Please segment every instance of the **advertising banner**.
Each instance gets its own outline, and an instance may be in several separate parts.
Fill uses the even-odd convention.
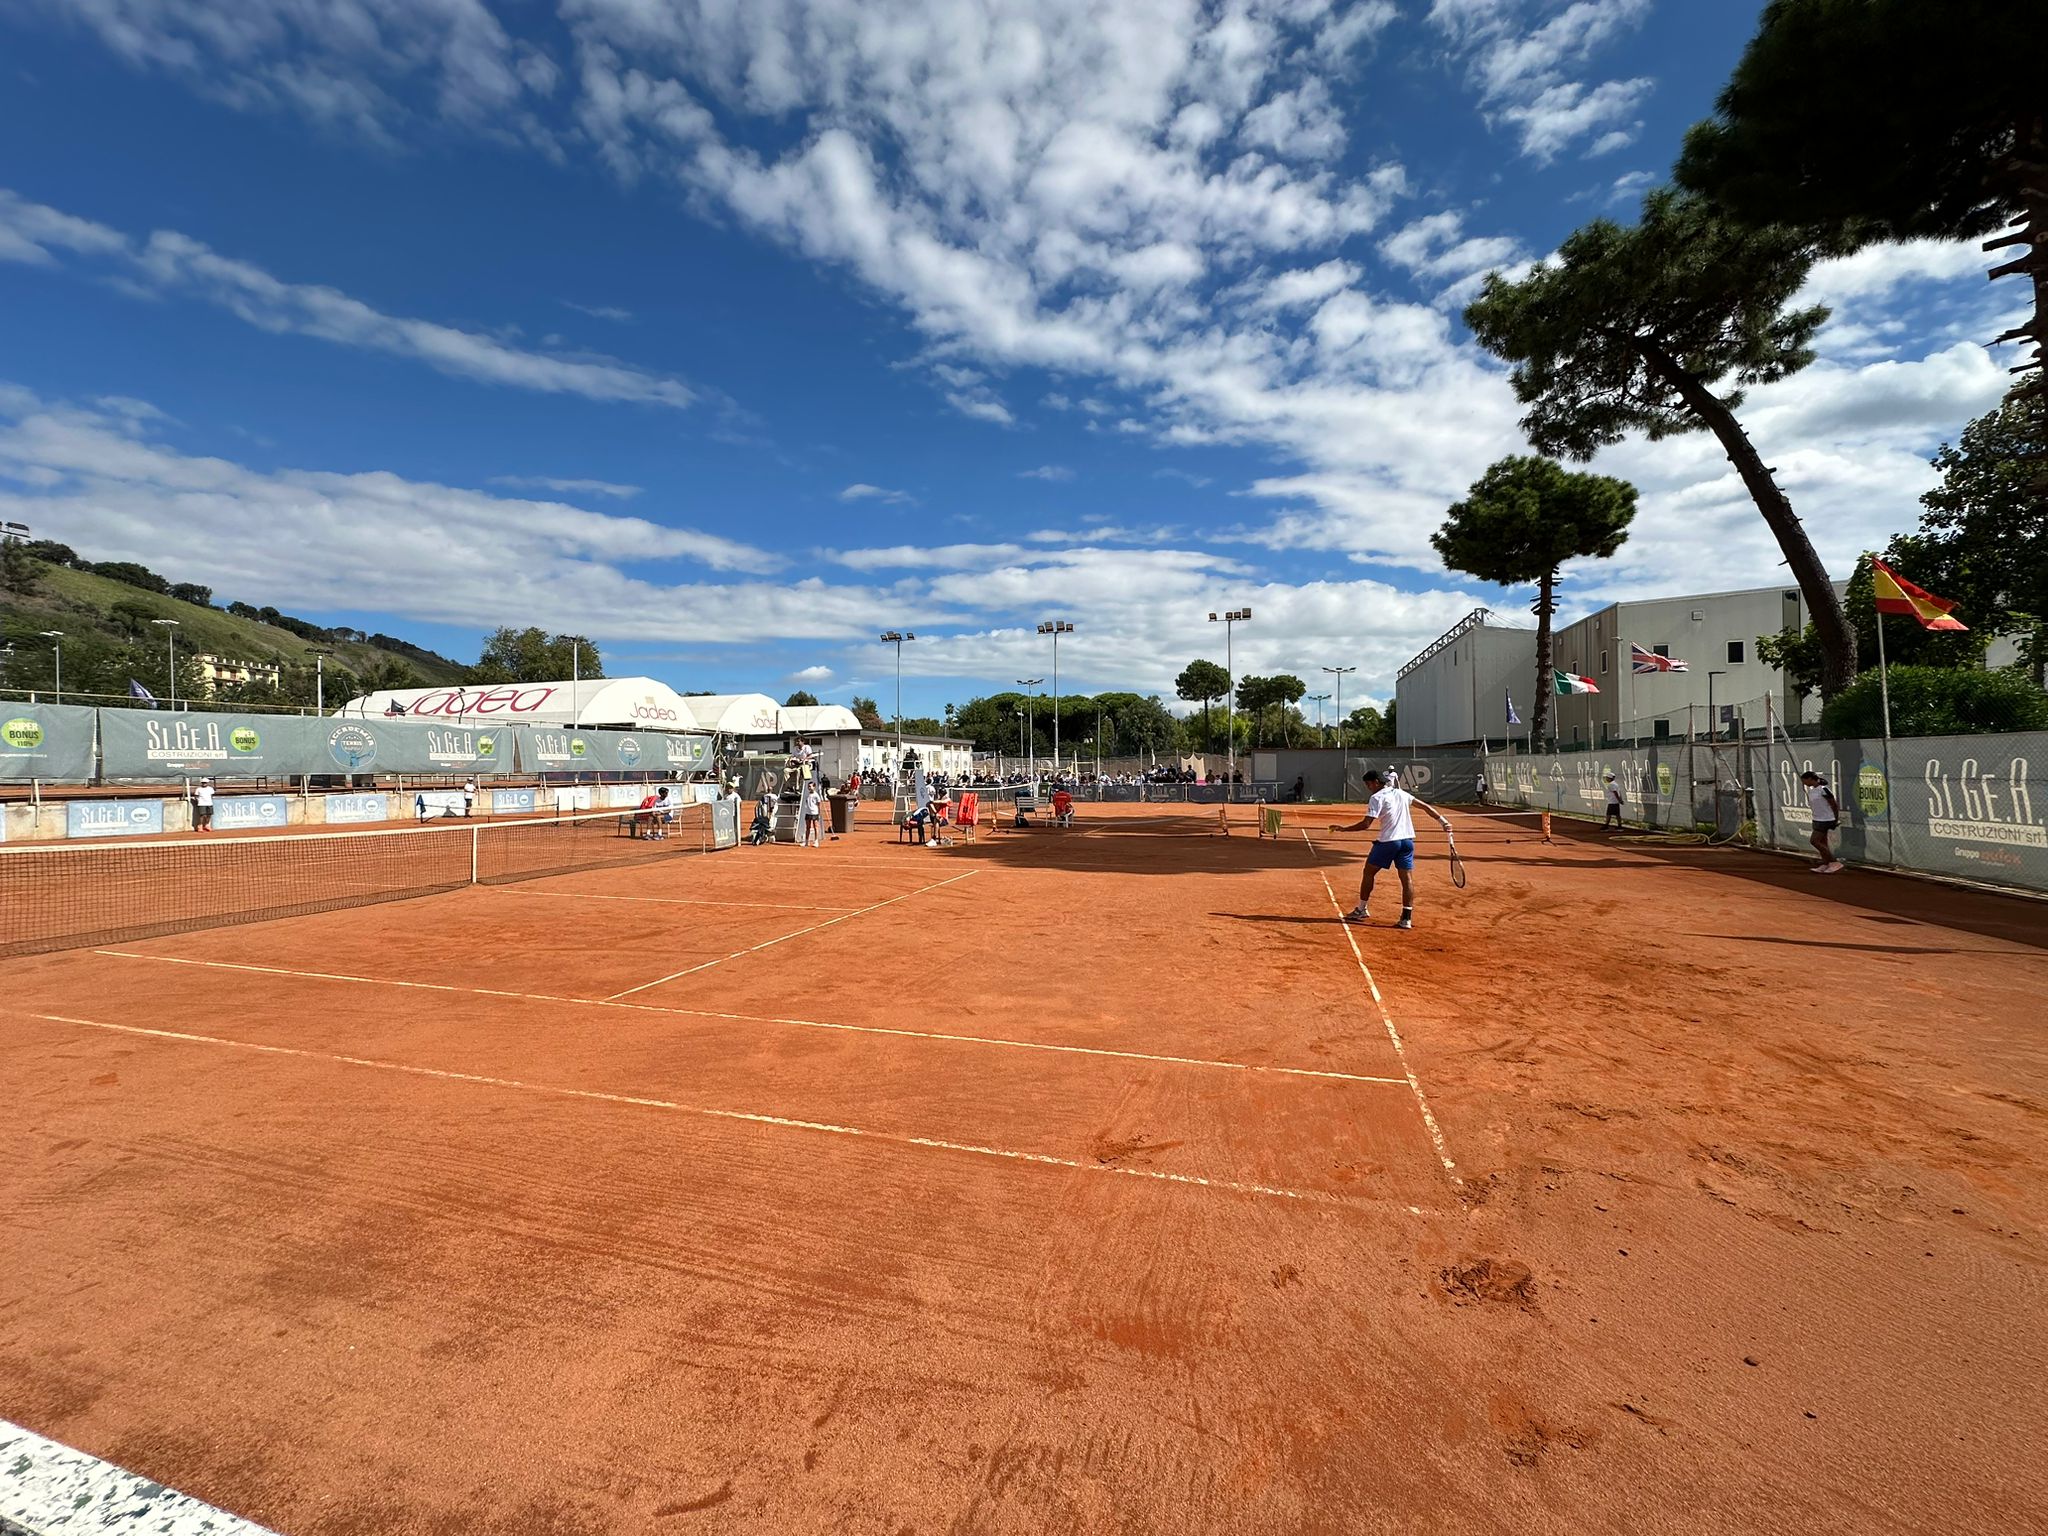
[[[1666,829],[1696,829],[1731,837],[1747,820],[1763,845],[1809,856],[1814,815],[1801,775],[1811,769],[1827,782],[1840,813],[1830,847],[1847,863],[1899,868],[2048,892],[2048,732],[1926,738],[1858,738],[1727,742],[1661,742],[1634,749],[1487,759],[1490,801],[1599,817],[1604,803],[1604,774],[1612,770],[1624,791],[1624,819]]]
[[[518,726],[520,768],[530,773],[601,772],[668,772],[666,738],[657,732],[648,734],[528,725]]]
[[[160,834],[164,831],[164,803],[156,800],[115,800],[111,801],[72,801],[67,804],[67,837],[92,838],[107,836]]]
[[[316,769],[320,720],[297,716],[106,709],[98,712],[104,776],[111,779],[168,780],[203,777],[288,778]]]
[[[75,783],[88,783],[93,776],[94,710],[90,708],[0,701],[0,780],[50,780]]]
[[[513,771],[513,738],[510,726],[483,727],[453,722],[379,718],[330,717],[319,721],[319,763],[308,766],[308,772],[487,774]]]
[[[554,787],[550,792],[553,808],[558,812],[592,810],[594,806],[591,786],[586,785]]]
[[[326,821],[330,824],[344,824],[380,822],[390,819],[390,797],[381,791],[360,793],[334,793],[324,796]]]
[[[289,822],[288,797],[280,795],[221,795],[215,801],[213,825],[216,830],[241,830],[259,828],[284,828]]]
[[[608,772],[656,774],[709,772],[712,760],[712,737],[661,732],[633,732],[524,725],[519,727],[519,767],[529,773]]]
[[[490,792],[490,809],[494,815],[503,814],[518,815],[534,813],[538,808],[538,791],[532,787],[495,789]]]
[[[711,771],[713,740],[709,735],[692,736],[676,734],[657,733],[641,739],[657,745],[659,760],[652,763],[653,767],[675,773],[707,773]]]

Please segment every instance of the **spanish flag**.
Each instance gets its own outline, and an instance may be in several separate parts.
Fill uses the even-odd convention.
[[[1966,631],[1967,627],[1949,615],[1954,602],[1939,598],[1899,576],[1882,561],[1872,558],[1872,573],[1876,612],[1883,614],[1902,614],[1915,618],[1924,629],[1932,631]]]

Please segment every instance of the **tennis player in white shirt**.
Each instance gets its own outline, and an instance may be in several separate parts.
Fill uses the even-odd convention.
[[[1402,889],[1402,912],[1397,929],[1413,929],[1413,894],[1414,834],[1412,809],[1419,806],[1449,832],[1451,825],[1448,818],[1427,803],[1389,783],[1378,769],[1366,772],[1363,782],[1370,793],[1366,818],[1353,825],[1331,825],[1330,831],[1361,831],[1378,824],[1378,831],[1363,871],[1358,904],[1343,919],[1348,924],[1363,924],[1369,920],[1369,900],[1379,871],[1390,866],[1397,871]]]

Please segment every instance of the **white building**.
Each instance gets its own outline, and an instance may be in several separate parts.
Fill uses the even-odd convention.
[[[913,750],[928,773],[943,773],[956,780],[970,779],[973,775],[974,742],[970,739],[906,734],[899,739],[902,749]],[[893,778],[901,761],[898,739],[893,731],[863,733],[859,741],[859,761],[863,775],[881,774]]]
[[[1489,610],[1476,609],[1399,670],[1396,688],[1396,722],[1401,743],[1441,744],[1475,742],[1482,738],[1498,741],[1523,729],[1507,723],[1507,701],[1511,693],[1522,720],[1527,719],[1534,674],[1535,630],[1499,626]]]
[[[1803,629],[1809,615],[1796,585],[1609,604],[1553,632],[1553,668],[1592,679],[1600,693],[1551,697],[1553,729],[1558,742],[1595,745],[1624,737],[1707,736],[1711,719],[1732,730],[1738,717],[1747,729],[1763,728],[1762,698],[1771,694],[1780,720],[1794,722],[1818,718],[1819,699],[1798,700],[1782,671],[1761,661],[1756,650],[1759,638]],[[1397,729],[1401,744],[1419,746],[1461,744],[1528,733],[1538,681],[1535,674],[1535,630],[1496,627],[1480,609],[1403,666],[1397,680]],[[1630,644],[1686,663],[1687,671],[1634,674],[1630,660]],[[1504,707],[1511,692],[1522,724],[1508,727]]]

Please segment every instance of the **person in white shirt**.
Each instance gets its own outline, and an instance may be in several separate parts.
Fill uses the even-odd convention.
[[[1369,920],[1369,901],[1379,870],[1392,866],[1397,871],[1402,891],[1402,914],[1395,927],[1405,930],[1413,929],[1413,879],[1414,849],[1413,808],[1420,806],[1449,833],[1449,819],[1427,803],[1387,782],[1387,777],[1376,769],[1365,773],[1364,782],[1369,794],[1366,817],[1355,825],[1331,825],[1331,832],[1368,830],[1377,822],[1378,832],[1362,875],[1358,904],[1343,919],[1347,924],[1362,924]]]
[[[195,830],[209,832],[213,829],[215,790],[211,779],[202,779],[195,788],[193,793]]]
[[[1820,862],[1812,868],[1814,873],[1831,874],[1842,872],[1844,865],[1831,851],[1830,840],[1840,824],[1840,807],[1826,779],[1814,770],[1802,772],[1801,779],[1809,800],[1812,830],[1809,840],[1820,855]]]
[[[802,823],[798,841],[800,846],[821,847],[821,830],[822,798],[815,777],[805,783],[801,798]]]
[[[465,781],[462,792],[463,798],[463,815],[466,820],[472,816],[478,793],[477,780],[472,776]]]
[[[1623,792],[1614,773],[1609,772],[1604,775],[1606,809],[1602,829],[1623,830],[1622,816],[1624,801]]]

